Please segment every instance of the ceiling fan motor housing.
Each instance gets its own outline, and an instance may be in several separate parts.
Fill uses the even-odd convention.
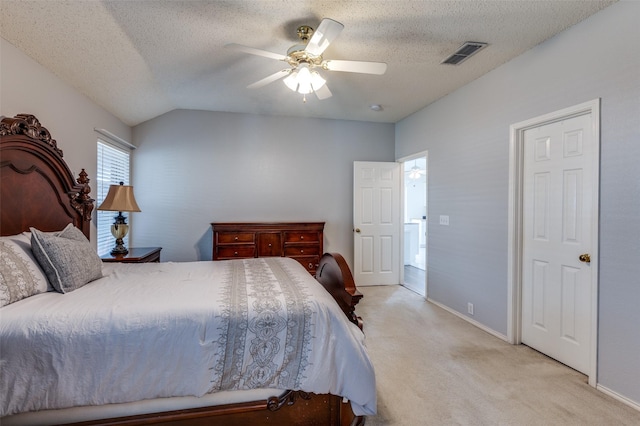
[[[321,55],[317,56],[312,55],[305,50],[306,45],[299,44],[293,46],[288,49],[286,61],[293,67],[297,67],[300,63],[307,63],[310,67],[321,66],[323,59]]]
[[[321,66],[323,60],[321,55],[313,55],[305,50],[308,42],[314,33],[314,29],[307,25],[302,25],[297,28],[297,35],[303,43],[291,46],[287,51],[287,57],[286,61],[293,67],[295,68],[302,63],[308,64],[310,68],[317,66]]]

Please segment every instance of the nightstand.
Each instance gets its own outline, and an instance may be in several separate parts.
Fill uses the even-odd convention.
[[[160,262],[160,255],[161,247],[145,247],[143,248],[129,248],[129,253],[125,255],[112,256],[111,254],[108,254],[101,256],[102,262],[140,263]]]

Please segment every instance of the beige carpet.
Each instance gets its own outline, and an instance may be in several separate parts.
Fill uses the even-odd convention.
[[[483,331],[400,286],[360,287],[364,297],[357,308],[357,313],[364,318],[368,349],[376,370],[378,397],[378,414],[367,418],[366,426],[392,425],[640,425],[640,412],[588,386],[585,376],[523,345],[513,346]]]

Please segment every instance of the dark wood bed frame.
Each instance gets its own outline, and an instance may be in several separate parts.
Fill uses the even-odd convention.
[[[71,222],[90,239],[90,221],[95,202],[90,197],[89,179],[83,168],[76,179],[62,157],[63,153],[48,131],[34,115],[20,114],[12,118],[3,118],[0,123],[0,234],[4,236],[17,234],[28,230],[32,226],[44,231],[59,230]],[[288,391],[281,395],[274,396],[266,400],[98,420],[76,424],[142,425],[147,424],[198,425],[333,425],[348,426],[364,425],[364,417],[354,415],[349,402],[344,402],[342,397],[328,394],[314,394],[298,391]],[[362,328],[362,321],[355,313],[355,307],[363,295],[356,288],[350,269],[342,256],[336,253],[322,255],[316,278],[336,300],[350,321]]]

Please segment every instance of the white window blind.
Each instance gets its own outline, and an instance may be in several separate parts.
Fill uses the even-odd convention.
[[[130,150],[117,147],[101,140],[98,140],[97,147],[97,187],[96,206],[100,206],[107,194],[110,185],[122,182],[126,185],[129,185],[130,166]],[[115,247],[115,240],[111,232],[111,226],[114,222],[114,218],[119,213],[108,211],[97,211],[97,251],[99,255],[107,254]],[[128,246],[128,234],[124,240],[125,246]],[[123,216],[128,217],[128,213],[123,212]]]

